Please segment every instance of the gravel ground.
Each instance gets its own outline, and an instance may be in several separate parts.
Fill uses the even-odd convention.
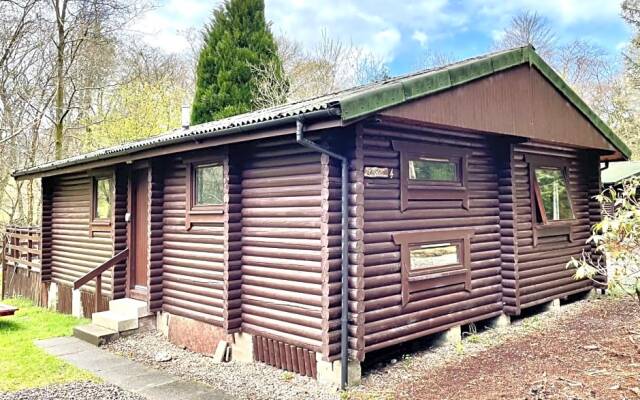
[[[505,328],[481,330],[478,334],[472,326],[470,331],[463,334],[465,340],[458,346],[433,347],[433,337],[407,345],[386,349],[380,352],[368,354],[364,366],[362,385],[351,389],[345,398],[356,399],[423,398],[420,394],[412,393],[411,387],[418,387],[430,381],[429,375],[446,369],[454,364],[466,362],[473,364],[475,359],[485,354],[493,354],[500,349],[500,345],[509,347],[513,341],[525,342],[568,319],[575,318],[590,307],[590,300],[563,305],[560,309],[543,313],[532,311],[534,315],[515,321]],[[309,399],[332,400],[341,398],[340,393],[334,389],[320,385],[312,379],[285,372],[264,364],[214,363],[210,357],[185,350],[168,342],[160,333],[148,332],[119,339],[107,345],[105,349],[183,378],[202,382],[219,389],[239,399]],[[171,361],[156,362],[155,357],[159,353],[169,353]],[[531,362],[545,364],[533,356]]]
[[[470,335],[458,346],[421,351],[401,356],[388,351],[386,361],[378,361],[363,380],[363,385],[349,393],[349,399],[464,399],[473,398],[479,400],[510,399],[552,400],[621,399],[640,399],[640,318],[637,305],[633,300],[604,298],[599,300],[582,301],[566,305],[560,309],[527,317],[508,327]]]
[[[144,400],[145,398],[136,394],[125,391],[117,386],[109,384],[102,384],[91,382],[74,382],[72,383],[54,385],[38,388],[21,390],[16,392],[6,393],[0,393],[0,400],[86,400]]]
[[[145,332],[118,339],[103,347],[107,350],[185,379],[201,382],[221,390],[238,399],[248,399],[265,400],[269,399],[290,400],[316,399],[321,400],[331,400],[340,398],[338,390],[318,384],[313,379],[286,372],[261,363],[243,364],[232,362],[217,364],[210,357],[183,349],[168,342],[159,332]],[[170,354],[172,360],[164,362],[155,362],[155,355],[161,352]]]

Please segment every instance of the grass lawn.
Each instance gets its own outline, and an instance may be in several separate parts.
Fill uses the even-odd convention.
[[[87,321],[34,306],[31,301],[23,299],[4,299],[3,303],[15,306],[21,309],[13,316],[0,318],[0,392],[18,390],[31,387],[37,387],[57,383],[81,380],[97,380],[93,375],[59,360],[36,347],[33,340],[70,335],[74,326]]]

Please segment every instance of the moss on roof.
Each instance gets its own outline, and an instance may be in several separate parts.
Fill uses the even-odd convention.
[[[632,152],[626,145],[540,56],[536,53],[533,47],[527,46],[486,55],[421,73],[393,79],[371,86],[366,90],[360,90],[351,94],[347,93],[339,99],[343,120],[347,121],[357,118],[418,98],[449,89],[462,84],[526,63],[539,70],[554,86],[561,93],[628,159]]]
[[[52,162],[14,172],[14,177],[28,177],[40,173],[53,171],[67,166],[87,163],[93,161],[111,158],[124,154],[146,150],[151,148],[195,140],[205,136],[231,134],[236,130],[248,131],[266,121],[276,121],[294,117],[303,117],[307,114],[322,110],[335,110],[334,117],[339,117],[345,122],[350,122],[356,119],[402,103],[452,88],[456,86],[482,78],[503,70],[527,63],[541,72],[567,100],[573,104],[619,152],[627,158],[631,157],[631,151],[615,134],[536,52],[532,46],[526,46],[492,53],[469,59],[441,67],[389,79],[309,99],[302,100],[198,125],[185,129],[178,129],[147,139],[127,143],[65,159]]]

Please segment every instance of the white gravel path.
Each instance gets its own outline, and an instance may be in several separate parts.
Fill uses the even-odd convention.
[[[87,400],[145,400],[145,398],[139,395],[125,391],[117,386],[109,384],[103,384],[91,382],[72,382],[72,383],[52,385],[38,388],[28,389],[12,392],[0,393],[0,400]]]
[[[340,393],[335,389],[321,385],[313,379],[286,372],[261,363],[244,364],[233,362],[218,364],[214,363],[212,358],[186,350],[170,343],[157,331],[137,334],[119,339],[106,345],[105,349],[151,367],[159,369],[182,378],[201,382],[221,390],[237,399],[248,399],[265,400],[269,399],[296,400],[310,399],[327,400],[340,399]],[[171,361],[161,362],[155,362],[155,356],[160,352],[168,352],[171,357]]]

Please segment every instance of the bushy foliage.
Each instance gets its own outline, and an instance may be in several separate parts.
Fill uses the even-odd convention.
[[[181,112],[181,105],[184,98],[188,95],[186,90],[170,80],[161,79],[155,82],[135,80],[119,87],[112,96],[113,101],[98,110],[97,115],[91,118],[100,122],[94,125],[87,123],[90,134],[83,136],[83,150],[88,151],[148,137],[159,134],[180,126]]]
[[[282,76],[282,66],[277,53],[277,46],[264,15],[264,0],[227,0],[222,6],[214,11],[213,18],[204,33],[204,44],[200,54],[196,75],[196,90],[191,119],[194,124],[206,122],[250,111],[253,107],[253,97],[256,92],[257,83],[252,69],[261,65],[270,65],[278,74]]]
[[[586,278],[595,279],[599,276],[607,276],[609,288],[621,290],[628,295],[634,297],[640,304],[640,204],[636,196],[640,182],[640,178],[634,177],[623,182],[620,188],[608,188],[595,197],[603,206],[603,219],[594,226],[592,233],[587,242],[591,244],[595,252],[584,252],[580,259],[573,259],[566,265],[571,268],[575,268],[575,279],[581,279]]]

